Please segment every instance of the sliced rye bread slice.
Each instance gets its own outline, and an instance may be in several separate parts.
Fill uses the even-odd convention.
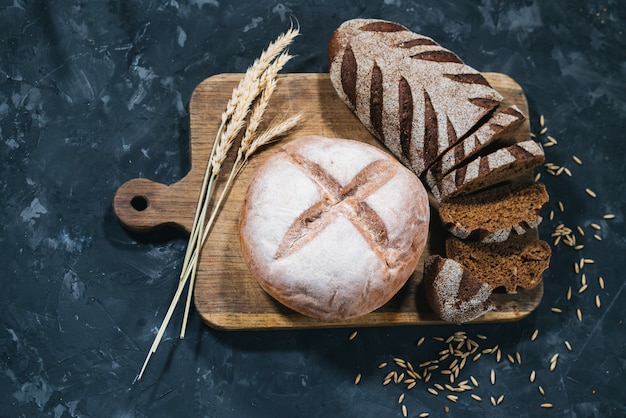
[[[406,166],[419,176],[444,152],[454,145],[499,105],[504,99],[479,71],[465,64],[456,54],[446,49],[430,38],[413,32],[398,23],[373,19],[352,19],[343,23],[334,31],[328,44],[329,75],[336,92],[369,131],[378,139]]]
[[[479,280],[460,264],[452,259],[445,259],[438,255],[432,255],[425,260],[424,269],[423,287],[428,304],[438,317],[446,321],[460,324],[471,321],[494,309],[494,305],[491,300],[492,289],[490,285]]]
[[[544,154],[542,146],[533,140],[527,140],[497,150],[488,154],[476,157],[466,164],[459,167],[440,178],[436,178],[434,173],[429,169],[426,174],[426,182],[430,188],[433,195],[439,203],[455,196],[467,194],[505,181],[530,171],[544,162]]]
[[[513,235],[505,242],[493,243],[484,243],[473,241],[462,240],[452,236],[446,240],[446,256],[457,261],[479,280],[487,283],[494,289],[503,286],[508,293],[516,293],[518,286],[527,289],[537,286],[541,281],[543,272],[549,267],[551,252],[550,246],[544,241],[537,239],[530,239]]]
[[[469,195],[455,197],[447,200],[439,205],[439,216],[444,226],[455,236],[462,239],[477,240],[485,243],[506,241],[513,232],[519,235],[525,234],[527,230],[537,227],[541,221],[540,210],[549,199],[549,197],[544,184],[533,182],[513,182],[486,189]]]
[[[447,174],[453,169],[462,164],[488,146],[514,131],[524,122],[526,118],[517,106],[513,105],[503,110],[499,110],[492,114],[488,120],[477,128],[477,130],[455,145],[447,151],[429,168],[432,172],[434,177],[440,178]]]

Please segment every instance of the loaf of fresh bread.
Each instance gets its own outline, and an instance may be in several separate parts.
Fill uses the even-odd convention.
[[[494,305],[490,298],[493,290],[489,284],[479,280],[459,263],[451,259],[445,259],[438,255],[432,255],[425,260],[423,286],[426,298],[430,307],[437,316],[446,321],[456,323],[463,323],[471,321],[494,309]]]
[[[505,241],[512,234],[522,235],[527,231],[537,227],[541,221],[540,210],[549,198],[544,185],[540,183],[520,181],[491,188],[468,195],[448,199],[439,206],[439,216],[444,226],[454,235],[458,238],[481,241],[486,243]]]
[[[378,139],[406,166],[419,176],[446,151],[473,129],[479,121],[500,104],[503,98],[489,83],[481,73],[466,64],[454,53],[444,48],[432,39],[412,32],[400,24],[381,20],[365,19],[354,19],[345,22],[334,31],[328,46],[329,71],[331,81],[339,96],[356,115],[366,128]]]
[[[243,257],[253,275],[264,290],[284,305],[305,315],[328,320],[358,317],[379,308],[398,292],[414,271],[427,241],[430,212],[427,193],[417,177],[390,155],[375,147],[361,142],[307,135],[289,142],[272,155],[254,175],[246,195],[240,218],[240,238]]]
[[[503,242],[487,243],[459,239],[455,237],[451,237],[446,240],[446,257],[453,259],[458,262],[472,274],[477,279],[490,285],[493,290],[501,286],[509,293],[515,293],[518,287],[527,289],[535,287],[541,281],[543,272],[548,268],[551,255],[551,248],[547,243],[541,240],[513,235]]]

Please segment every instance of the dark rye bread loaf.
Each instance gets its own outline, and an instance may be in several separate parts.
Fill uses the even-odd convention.
[[[526,119],[517,106],[514,105],[503,110],[494,112],[485,123],[481,125],[471,134],[443,154],[430,168],[435,178],[440,178],[447,174],[456,167],[462,164],[492,143],[497,141],[518,128]]]
[[[471,321],[494,309],[490,297],[492,290],[490,285],[479,280],[460,264],[452,259],[446,259],[434,254],[426,259],[424,265],[424,272],[423,287],[428,304],[437,316],[446,321],[456,323],[463,323]]]
[[[380,20],[355,19],[344,22],[333,34],[328,45],[329,72],[331,81],[339,96],[356,115],[368,130],[386,146],[401,162],[419,176],[443,153],[474,128],[476,124],[500,104],[503,98],[478,71],[465,64],[458,56],[441,46],[432,39],[412,32],[401,24]]]
[[[444,226],[454,235],[459,238],[489,242],[498,242],[505,241],[513,232],[521,236],[529,229],[537,227],[541,221],[539,213],[542,207],[549,199],[545,186],[541,183],[531,182],[516,182],[487,189],[470,195],[456,197],[443,202],[439,207],[439,216]]]
[[[496,243],[485,243],[463,240],[453,237],[446,240],[446,256],[457,261],[479,280],[487,283],[494,289],[503,286],[508,293],[515,293],[518,287],[527,289],[535,287],[541,281],[543,271],[549,267],[551,252],[550,246],[542,240],[525,238],[517,236],[511,236],[507,241]]]
[[[542,146],[533,140],[526,140],[497,150],[491,153],[477,156],[469,162],[453,170],[442,177],[436,177],[437,173],[429,169],[426,174],[426,181],[437,201],[441,202],[458,195],[467,194],[513,178],[525,172],[529,172],[544,161],[544,154]]]

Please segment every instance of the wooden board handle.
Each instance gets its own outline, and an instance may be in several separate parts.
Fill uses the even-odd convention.
[[[116,192],[113,203],[114,212],[122,224],[130,230],[138,232],[146,232],[161,227],[169,225],[177,227],[189,232],[191,228],[199,191],[199,186],[194,189],[185,178],[179,182],[172,185],[168,185],[141,178],[137,178],[124,183]]]

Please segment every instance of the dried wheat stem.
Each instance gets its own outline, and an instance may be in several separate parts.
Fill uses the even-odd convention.
[[[139,374],[135,380],[140,380],[152,355],[156,350],[162,338],[187,281],[195,277],[199,252],[208,234],[210,226],[205,230],[204,221],[215,185],[215,181],[228,152],[238,134],[245,125],[246,118],[254,101],[265,88],[267,84],[292,56],[282,53],[287,46],[300,34],[297,28],[291,27],[285,34],[281,34],[274,42],[270,43],[268,47],[246,72],[226,105],[226,109],[221,116],[221,122],[216,135],[210,155],[195,213],[194,220],[178,286],[165,317],[159,329]],[[181,338],[184,336],[193,286],[190,283]],[[214,213],[219,208],[215,206]],[[211,220],[215,217],[212,213]]]
[[[252,111],[248,125],[240,146],[240,150],[253,140],[254,135],[260,124],[264,113],[269,103],[270,98],[276,87],[276,78],[278,73],[293,56],[283,51],[275,60],[268,65],[263,64],[264,70],[260,77],[252,80],[249,87],[243,94],[225,130],[220,137],[211,162],[212,175],[210,184],[212,184],[237,136],[246,123],[246,116]],[[199,236],[207,236],[210,228],[205,225],[206,212],[212,195],[212,187],[210,193],[206,194],[199,222],[196,229],[192,231],[196,245],[203,246],[205,239],[204,237],[200,243],[196,243]],[[189,285],[180,337],[184,339],[195,281],[195,274],[193,274]],[[216,211],[221,206],[222,197],[215,207]],[[197,264],[199,258],[197,256],[192,263]],[[254,73],[256,70],[245,73],[247,74]],[[228,184],[232,182],[229,177]],[[213,220],[208,223],[212,224]]]

